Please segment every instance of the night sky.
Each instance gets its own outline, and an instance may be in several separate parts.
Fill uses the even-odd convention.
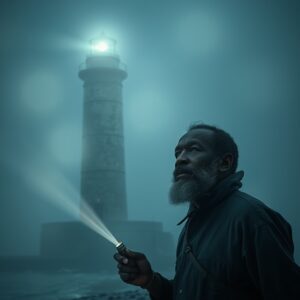
[[[40,226],[43,222],[69,220],[73,218],[49,204],[26,180],[26,176],[34,165],[42,177],[47,166],[61,171],[79,190],[81,150],[83,86],[78,76],[79,65],[85,60],[89,40],[104,32],[118,41],[118,53],[127,66],[128,76],[123,87],[125,154],[127,195],[129,219],[162,221],[165,230],[173,233],[176,240],[180,228],[175,225],[185,214],[187,207],[169,205],[168,194],[174,163],[174,146],[190,124],[199,121],[218,126],[228,131],[237,142],[240,152],[239,170],[245,170],[243,190],[257,197],[269,206],[281,213],[292,224],[297,261],[300,262],[300,192],[299,188],[300,146],[299,96],[300,92],[300,1],[255,0],[243,1],[119,1],[0,1],[0,57],[1,61],[0,78],[1,181],[0,200],[0,255],[33,255],[38,253]]]

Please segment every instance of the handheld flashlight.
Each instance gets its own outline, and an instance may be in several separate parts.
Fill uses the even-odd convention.
[[[116,248],[119,254],[124,255],[122,256],[126,256],[126,254],[127,250],[125,244],[124,246],[123,242],[120,241],[116,246]]]

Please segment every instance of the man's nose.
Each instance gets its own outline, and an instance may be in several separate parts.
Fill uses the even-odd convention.
[[[182,150],[178,156],[177,156],[175,164],[175,167],[180,165],[187,164],[189,161],[187,154],[185,150],[183,150],[183,152]]]

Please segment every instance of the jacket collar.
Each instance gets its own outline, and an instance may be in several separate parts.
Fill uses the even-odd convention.
[[[242,185],[241,181],[244,176],[244,171],[239,171],[231,175],[230,175],[215,185],[215,186],[210,192],[206,194],[201,197],[201,203],[204,203],[205,205],[200,207],[198,203],[191,203],[187,214],[177,225],[181,224],[190,217],[196,212],[200,210],[203,212],[213,208],[233,192],[239,189]]]

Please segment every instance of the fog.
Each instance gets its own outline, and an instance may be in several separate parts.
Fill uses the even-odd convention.
[[[175,241],[181,228],[175,225],[185,214],[188,207],[169,205],[168,194],[174,163],[174,146],[191,123],[198,121],[216,125],[229,132],[238,144],[240,153],[239,170],[244,170],[243,190],[257,197],[284,216],[292,224],[296,258],[300,262],[300,192],[298,187],[300,154],[299,128],[300,54],[300,4],[296,1],[175,1],[1,1],[0,8],[0,57],[1,61],[0,78],[1,179],[0,204],[0,255],[35,255],[39,253],[39,236],[42,222],[71,220],[75,218],[47,202],[26,180],[28,168],[47,165],[61,172],[79,190],[80,176],[83,94],[82,82],[78,77],[79,66],[88,54],[88,41],[103,32],[117,40],[118,51],[123,62],[127,65],[128,77],[123,84],[123,105],[128,216],[130,220],[147,220],[163,222],[164,230],[172,233]],[[43,170],[38,175],[43,177]]]

